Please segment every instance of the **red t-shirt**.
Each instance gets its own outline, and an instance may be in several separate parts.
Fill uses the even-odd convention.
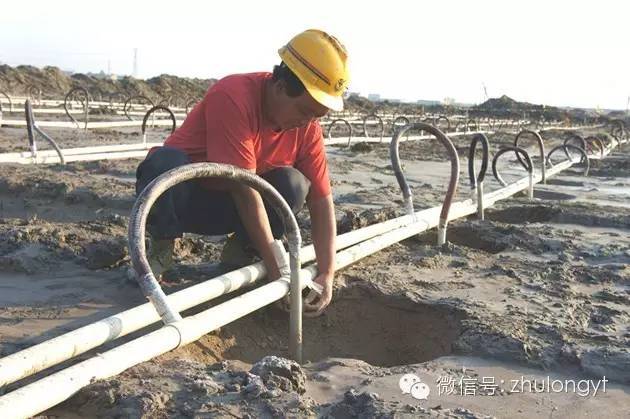
[[[311,181],[310,197],[323,197],[330,194],[331,190],[321,127],[317,121],[310,122],[307,126],[279,132],[263,124],[262,101],[264,82],[272,77],[270,73],[250,73],[229,76],[219,81],[210,88],[204,98],[189,114],[180,128],[167,138],[163,145],[183,150],[193,162],[211,162],[231,164],[246,169],[254,169],[258,175],[277,167],[286,166],[295,167]]]

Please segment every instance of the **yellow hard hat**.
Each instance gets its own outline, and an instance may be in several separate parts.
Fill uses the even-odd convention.
[[[343,111],[343,95],[347,88],[350,76],[347,64],[347,53],[344,46],[334,37],[320,30],[310,29],[297,35],[278,51],[282,60],[304,85],[306,89],[315,100],[326,107],[335,111]]]

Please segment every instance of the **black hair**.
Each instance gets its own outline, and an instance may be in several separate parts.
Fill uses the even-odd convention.
[[[284,83],[286,88],[286,92],[289,97],[296,97],[302,95],[305,91],[305,87],[299,79],[284,62],[281,62],[280,65],[275,65],[273,71],[272,76],[272,80],[275,82],[282,80]]]

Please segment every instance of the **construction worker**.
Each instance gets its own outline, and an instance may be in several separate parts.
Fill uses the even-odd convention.
[[[322,286],[323,291],[317,300],[304,306],[306,315],[319,315],[331,301],[335,262],[336,221],[322,132],[318,119],[326,115],[329,110],[339,111],[343,109],[343,96],[349,81],[346,49],[337,39],[320,30],[307,30],[297,35],[278,51],[282,62],[269,72],[229,75],[212,86],[201,102],[197,104],[180,127],[165,141],[164,146],[154,149],[138,167],[136,188],[137,194],[157,176],[178,166],[199,162],[213,162],[230,164],[256,173],[273,185],[297,214],[306,202],[310,214],[312,238],[319,273],[314,282]],[[208,235],[229,234],[221,256],[221,262],[234,266],[251,263],[254,252],[264,261],[270,279],[281,277],[272,249],[273,241],[283,235],[283,224],[272,208],[266,207],[259,193],[247,186],[226,180],[202,179],[179,184],[165,192],[153,207],[148,222],[152,243],[149,257],[156,276],[172,265],[174,241],[186,232]]]

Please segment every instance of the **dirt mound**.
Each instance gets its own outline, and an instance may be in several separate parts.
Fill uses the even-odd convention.
[[[185,78],[169,75],[162,75],[146,80],[125,76],[114,80],[103,75],[69,74],[56,67],[45,67],[41,69],[31,66],[18,66],[14,68],[7,65],[0,65],[0,90],[10,95],[33,95],[39,98],[57,98],[64,97],[73,87],[85,87],[94,100],[124,100],[133,95],[143,95],[157,103],[164,100],[170,104],[185,106],[189,100],[201,98],[216,79]]]

